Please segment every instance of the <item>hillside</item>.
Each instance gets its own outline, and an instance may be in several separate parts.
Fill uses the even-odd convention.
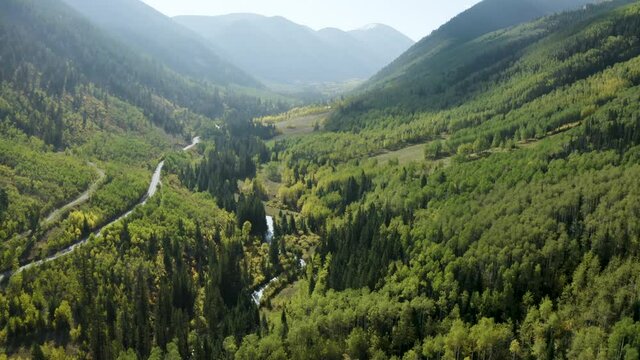
[[[414,42],[396,30],[384,24],[370,24],[359,29],[348,31],[348,34],[362,43],[371,51],[375,53],[382,61],[385,65],[389,64],[408,49],[408,46],[412,46]]]
[[[195,82],[172,71],[146,56],[141,55],[105,34],[60,1],[54,0],[33,1],[29,0],[10,0],[0,4],[0,55],[4,60],[0,69],[0,114],[2,121],[3,171],[0,182],[10,185],[11,210],[2,220],[4,231],[0,232],[0,240],[16,240],[2,244],[5,257],[0,263],[0,268],[7,269],[14,260],[22,261],[28,256],[32,243],[24,247],[25,236],[19,234],[39,232],[38,224],[47,212],[90,185],[91,180],[97,180],[95,165],[87,167],[86,162],[91,160],[110,167],[114,161],[125,167],[146,166],[157,158],[157,152],[167,150],[172,143],[191,136],[196,130],[213,127],[213,117],[229,123],[230,129],[248,129],[250,118],[275,112],[280,105]],[[100,223],[116,215],[118,210],[135,200],[131,198],[107,211]],[[69,179],[68,167],[79,174],[77,179]],[[113,172],[120,166],[107,170],[109,180],[114,180]],[[36,177],[29,188],[28,184],[31,176]],[[128,196],[137,197],[137,192],[129,192]]]
[[[233,84],[251,87],[262,87],[257,81],[221,57],[215,51],[205,40],[139,0],[90,0],[65,0],[66,3],[85,16],[98,26],[121,41],[138,51],[153,57],[176,72],[199,80],[203,78],[219,85],[228,85]]]
[[[545,0],[484,0],[460,14],[420,41],[390,66],[386,68],[370,81],[370,85],[386,82],[399,76],[406,71],[414,75],[420,74],[424,76],[425,71],[437,72],[441,70],[442,66],[432,69],[430,68],[437,62],[430,59],[445,51],[444,57],[451,57],[451,53],[445,53],[450,48],[462,45],[468,41],[497,30],[506,28],[557,12],[579,8],[583,5],[596,2],[592,0],[561,0],[557,1]]]
[[[208,293],[207,330],[200,331],[202,357],[216,357],[226,335],[248,333],[258,314],[245,289],[254,285],[239,267],[245,251],[239,239],[242,230],[236,220],[234,195],[239,180],[255,176],[255,163],[268,156],[260,137],[273,132],[270,128],[252,124],[251,119],[287,109],[281,104],[243,94],[234,87],[220,87],[183,75],[150,54],[130,46],[58,0],[9,0],[0,2],[0,220],[0,272],[2,315],[1,357],[117,359],[122,349],[134,348],[141,358],[151,355],[151,318],[157,325],[153,345],[186,355],[185,327],[195,315],[188,307]],[[211,178],[198,194],[177,179],[193,167],[198,169],[199,179]],[[151,296],[161,300],[164,316],[151,307]],[[202,278],[194,283],[190,275],[196,262]],[[202,136],[202,142],[185,147],[196,133]],[[160,252],[166,257],[162,267],[154,265]],[[251,209],[244,212],[244,218],[257,223]],[[199,165],[205,149],[209,149],[206,166]],[[171,329],[159,325],[172,323]],[[112,326],[117,317],[120,325]]]
[[[640,1],[616,0],[534,19],[531,13],[569,4],[538,1],[543,10],[491,0],[474,9],[475,23],[456,20],[442,28],[457,38],[401,70],[407,72],[339,102],[291,109],[186,77],[100,28],[58,0],[6,0],[0,3],[0,204],[0,359],[162,359],[307,360],[382,359],[423,360],[498,359],[529,360],[638,359],[640,348]],[[352,39],[336,29],[324,29],[318,35],[355,46]],[[497,26],[494,11],[500,7],[518,21]]]
[[[442,108],[454,103],[458,104],[473,95],[460,86],[455,95],[443,93],[443,89],[458,85],[464,79],[472,79],[476,73],[491,71],[486,66],[503,57],[503,53],[512,52],[514,57],[528,44],[536,40],[537,34],[532,31],[522,34],[517,34],[511,39],[492,39],[484,36],[495,31],[508,28],[547,15],[566,10],[574,9],[596,1],[588,0],[566,0],[558,1],[536,0],[485,0],[460,14],[413,46],[362,86],[362,90],[368,92],[352,101],[358,105],[358,112],[395,107],[411,111]],[[378,103],[377,98],[388,99],[387,103]]]
[[[210,17],[196,16],[180,16],[173,19],[179,23],[191,29],[211,41],[220,53],[243,69],[255,76],[268,82],[282,84],[302,84],[332,82],[341,82],[354,79],[365,79],[372,75],[412,45],[413,41],[390,27],[380,25],[349,32],[336,29],[324,29],[317,32],[307,27],[296,24],[282,17],[267,17],[251,14],[234,14],[223,16]]]
[[[460,62],[476,65],[450,74],[436,98],[437,106],[397,100],[406,94],[399,89],[366,93],[357,100],[348,101],[321,131],[305,132],[286,131],[272,144],[277,156],[264,172],[269,179],[281,183],[274,201],[293,213],[298,212],[311,232],[322,235],[314,255],[309,257],[305,276],[290,284],[275,283],[261,306],[274,331],[246,336],[235,353],[238,359],[265,358],[283,353],[292,358],[513,359],[590,359],[633,358],[640,350],[637,304],[639,275],[638,214],[640,157],[640,40],[640,4],[635,1],[614,1],[488,33],[469,41],[456,56],[446,59],[454,66]],[[283,124],[300,124],[306,117],[292,118],[285,114]],[[285,230],[287,242],[300,237]],[[289,222],[279,221],[280,227],[290,228]]]

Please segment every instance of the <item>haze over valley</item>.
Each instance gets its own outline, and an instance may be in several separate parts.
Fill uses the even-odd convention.
[[[365,80],[373,75],[413,45],[413,41],[404,35],[385,25],[374,24],[348,32],[333,28],[327,28],[317,31],[294,23],[280,17],[267,17],[249,14],[235,14],[215,17],[183,16],[173,18],[179,23],[208,39],[228,58],[253,75],[267,82],[285,84],[305,84]]]

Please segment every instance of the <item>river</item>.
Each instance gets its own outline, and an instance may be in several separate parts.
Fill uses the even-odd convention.
[[[260,305],[260,303],[266,289],[273,283],[279,279],[279,277],[274,277],[267,283],[263,285],[256,290],[252,294],[252,299],[256,305]],[[270,216],[266,216],[266,220],[268,228],[267,235],[266,233],[265,240],[269,244],[273,240],[274,232],[274,219]],[[302,258],[298,258],[298,265],[302,268],[306,267],[306,262]]]
[[[267,243],[271,243],[272,240],[274,235],[274,220],[272,216],[266,216],[266,221],[268,229],[267,233],[265,236],[265,240]]]

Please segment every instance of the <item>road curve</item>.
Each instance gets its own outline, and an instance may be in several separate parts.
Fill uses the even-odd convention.
[[[125,218],[131,215],[132,213],[138,206],[145,205],[149,199],[155,195],[160,184],[162,169],[164,165],[164,161],[161,161],[156,168],[154,172],[147,192],[141,201],[124,214],[116,219],[103,226],[82,240],[54,254],[43,259],[31,262],[22,266],[15,271],[8,271],[0,275],[0,283],[9,278],[13,275],[29,269],[57,259],[69,254],[81,246],[87,243],[91,235],[100,236],[104,229]],[[195,137],[190,145],[186,146],[182,151],[188,151],[195,147],[201,141],[200,137]]]
[[[63,206],[53,211],[44,219],[43,224],[48,224],[53,222],[58,219],[61,215],[70,209],[87,201],[90,197],[98,188],[102,181],[105,177],[105,172],[97,167],[94,163],[89,162],[88,164],[95,169],[98,174],[98,179],[94,183],[90,185],[89,189],[82,193],[79,197]]]

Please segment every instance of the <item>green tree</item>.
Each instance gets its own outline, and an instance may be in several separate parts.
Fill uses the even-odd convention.
[[[151,330],[150,315],[148,291],[148,286],[146,272],[143,268],[139,268],[136,275],[135,305],[135,309],[134,320],[135,324],[133,338],[136,350],[140,358],[144,358],[148,357],[151,350]]]
[[[163,350],[156,346],[155,345],[152,349],[149,357],[148,360],[163,360],[164,355],[162,351]]]
[[[9,198],[7,193],[5,189],[0,187],[0,219],[4,213],[5,213],[9,206]]]
[[[225,353],[226,358],[229,359],[233,359],[235,355],[238,350],[238,347],[234,336],[229,336],[224,339],[223,344],[223,349]]]
[[[285,339],[287,336],[289,332],[289,327],[286,312],[284,308],[281,313],[281,317],[280,334],[281,339]]]
[[[469,327],[460,319],[454,321],[444,341],[445,349],[445,358],[459,360],[464,358],[466,353],[468,354],[470,346]]]
[[[279,248],[280,241],[276,238],[272,238],[270,243],[269,244],[269,260],[273,268],[275,273],[277,273],[281,270],[281,266],[279,257],[280,253]]]
[[[138,360],[138,356],[137,355],[133,349],[128,349],[125,351],[123,351],[118,355],[117,360]]]
[[[629,318],[624,318],[615,324],[608,339],[608,354],[610,359],[638,359],[638,355],[640,351],[640,322],[633,322],[633,320]],[[600,337],[598,340],[602,340]]]
[[[368,350],[369,348],[368,337],[364,330],[356,326],[351,332],[347,339],[347,352],[351,359],[365,360],[369,358]]]
[[[174,339],[174,340],[167,344],[167,350],[165,356],[164,355],[164,360],[181,360],[182,358],[179,351],[177,343],[177,339]]]
[[[57,331],[63,334],[68,335],[70,330],[73,328],[73,319],[71,307],[67,300],[63,300],[58,307],[54,310],[54,325]]]

